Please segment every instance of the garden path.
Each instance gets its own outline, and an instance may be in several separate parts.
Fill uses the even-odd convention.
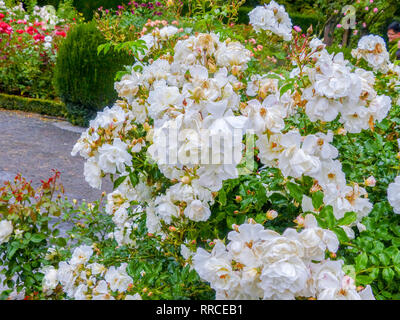
[[[47,117],[31,113],[0,109],[0,186],[5,180],[13,179],[16,174],[20,173],[36,187],[40,184],[40,180],[45,180],[52,176],[52,169],[56,169],[61,172],[61,182],[65,189],[65,194],[69,200],[76,199],[80,202],[84,199],[91,201],[99,199],[102,191],[91,188],[85,180],[83,175],[84,159],[77,154],[76,158],[71,156],[71,150],[85,128],[73,126],[67,122],[53,117]],[[104,183],[103,191],[112,191],[111,183]]]

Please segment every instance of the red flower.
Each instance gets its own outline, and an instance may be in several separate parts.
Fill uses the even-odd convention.
[[[12,27],[8,24],[2,21],[0,21],[0,33],[5,33],[9,35],[13,32],[13,31]]]
[[[36,32],[33,31],[35,30],[32,26],[28,26],[30,27],[26,28],[26,32],[31,35],[32,35]]]
[[[44,36],[40,34],[35,34],[37,35],[33,36],[34,40],[39,41],[43,41],[45,37]]]
[[[22,34],[26,31],[23,31],[25,30],[19,29],[15,31],[18,32],[16,33]]]
[[[0,13],[0,19],[2,19],[6,16],[4,14]]]
[[[58,35],[63,36],[61,37],[66,37],[66,32],[64,31],[56,31],[55,34]]]

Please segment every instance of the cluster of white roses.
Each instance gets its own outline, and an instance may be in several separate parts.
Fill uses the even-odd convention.
[[[384,73],[388,70],[390,62],[390,57],[386,47],[385,41],[382,37],[375,35],[368,35],[364,36],[359,40],[357,48],[352,50],[352,56],[358,59],[362,58],[367,61],[368,65],[376,71],[380,71]]]
[[[100,187],[102,174],[126,174],[125,167],[130,165],[133,153],[140,152],[145,143],[144,139],[128,141],[126,132],[132,128],[131,123],[147,124],[148,117],[154,120],[154,128],[148,131],[147,139],[152,142],[148,150],[151,159],[157,163],[161,171],[168,179],[180,181],[164,194],[150,203],[147,217],[149,232],[156,232],[160,219],[170,223],[172,216],[178,217],[182,214],[193,221],[206,221],[210,215],[209,204],[213,202],[212,192],[220,189],[224,180],[238,177],[236,166],[240,162],[243,147],[242,140],[246,123],[246,117],[235,115],[239,108],[240,98],[236,91],[244,86],[236,76],[246,69],[251,54],[240,43],[228,41],[221,42],[215,34],[200,34],[177,42],[173,59],[168,56],[144,67],[141,73],[133,71],[114,86],[121,97],[125,98],[127,103],[119,102],[110,109],[98,114],[97,118],[90,123],[90,127],[79,140],[71,154],[79,153],[88,160],[85,165],[85,178],[94,187]],[[213,142],[218,142],[222,135],[222,146],[214,147]],[[225,156],[234,149],[229,162]],[[133,200],[143,200],[127,196],[128,203]],[[136,195],[142,196],[140,191],[135,191]],[[145,182],[141,186],[146,189]],[[175,203],[180,202],[180,207]]]
[[[314,216],[310,214],[305,217],[305,229],[298,233],[295,229],[288,228],[282,235],[276,232],[264,229],[262,225],[248,223],[236,226],[236,230],[228,234],[229,243],[226,247],[221,241],[217,241],[211,253],[199,248],[193,258],[193,266],[203,280],[210,282],[211,287],[216,290],[216,299],[277,299],[288,300],[298,298],[311,298],[335,300],[351,300],[374,299],[370,286],[359,292],[357,291],[353,280],[342,271],[343,260],[334,261],[325,259],[326,252],[335,253],[338,249],[339,242],[336,236],[332,231],[319,228]]]
[[[305,111],[310,120],[314,122],[318,120],[328,122],[335,120],[339,113],[341,115],[339,120],[344,126],[345,130],[351,133],[358,133],[373,126],[375,121],[380,122],[386,117],[391,107],[391,101],[390,97],[383,95],[378,95],[374,88],[375,82],[375,78],[374,73],[357,67],[354,71],[347,60],[345,60],[341,52],[336,55],[327,53],[326,49],[319,50],[312,56],[317,60],[314,67],[307,70],[308,76],[311,82],[310,86],[303,91],[303,99],[307,101]]]
[[[282,37],[286,41],[290,41],[292,38],[292,24],[291,20],[289,16],[285,10],[284,6],[278,4],[273,0],[267,5],[259,6],[254,9],[249,13],[250,23],[257,32],[260,32],[260,30],[269,31]]]
[[[74,156],[78,153],[87,160],[84,167],[84,175],[87,182],[94,188],[101,188],[102,179],[102,174],[113,174],[125,172],[125,165],[131,165],[132,156],[128,151],[128,146],[126,142],[122,141],[119,137],[124,136],[132,128],[131,121],[135,120],[134,116],[126,106],[117,104],[110,108],[106,108],[101,112],[99,112],[96,118],[90,122],[90,126],[88,130],[83,133],[81,137],[75,145],[71,154]]]
[[[51,295],[56,289],[60,285],[63,291],[69,298],[79,300],[115,300],[113,293],[118,293],[118,298],[128,300],[142,300],[138,294],[133,295],[127,295],[126,293],[133,283],[132,278],[127,274],[126,270],[127,264],[123,263],[117,268],[113,266],[107,269],[104,265],[97,263],[88,263],[93,254],[93,248],[89,246],[83,245],[74,249],[71,259],[67,262],[63,261],[59,263],[58,270],[51,266],[44,267],[42,271],[44,275],[42,286],[44,291],[47,295]]]
[[[145,41],[146,47],[144,54],[143,53],[139,53],[139,58],[142,59],[148,54],[148,52],[154,49],[161,49],[163,44],[163,41],[167,41],[168,40],[180,31],[177,27],[171,25],[167,25],[160,29],[157,27],[147,34],[146,34],[139,38],[139,40]]]
[[[166,81],[155,81],[151,84],[148,100],[148,112],[155,124],[152,144],[148,150],[149,155],[158,165],[162,173],[169,179],[179,181],[164,194],[156,198],[147,211],[148,215],[148,226],[151,233],[156,231],[160,218],[169,224],[172,217],[184,216],[192,221],[206,221],[211,214],[209,206],[213,201],[212,192],[220,190],[224,180],[238,177],[237,167],[240,161],[243,147],[242,139],[246,123],[246,117],[235,115],[241,99],[235,90],[242,85],[236,76],[247,67],[247,63],[250,59],[250,52],[237,42],[220,42],[215,34],[200,34],[178,42],[175,48],[173,63],[163,62]],[[147,79],[145,67],[142,74]],[[228,153],[230,157],[227,162]]]
[[[367,195],[366,190],[357,184],[348,185],[341,164],[339,160],[335,160],[338,156],[338,151],[334,146],[330,144],[333,140],[333,134],[330,130],[327,134],[319,133],[302,137],[297,130],[292,130],[284,134],[280,133],[266,134],[261,135],[256,143],[260,151],[259,156],[261,162],[267,166],[279,168],[285,177],[299,178],[304,175],[312,177],[324,193],[324,204],[333,206],[334,215],[338,219],[342,218],[346,212],[357,212],[357,223],[372,210],[372,205],[367,198],[361,197]],[[315,211],[308,196],[303,196],[303,209],[306,211]]]
[[[135,222],[139,214],[142,210],[141,206],[132,207],[131,204],[132,201],[143,203],[151,200],[152,194],[151,187],[147,185],[142,176],[139,183],[133,189],[130,179],[125,179],[123,183],[116,188],[112,193],[109,193],[107,197],[106,212],[112,216],[112,220],[116,227],[109,237],[115,239],[119,245],[135,245],[135,241],[130,236],[133,230],[137,228],[137,226]]]
[[[38,6],[35,6],[32,15],[37,17],[38,22],[39,21],[44,21],[46,27],[47,26],[53,27],[59,23],[64,21],[63,19],[59,19],[57,16],[56,11],[54,7],[50,5],[47,5],[42,7]]]

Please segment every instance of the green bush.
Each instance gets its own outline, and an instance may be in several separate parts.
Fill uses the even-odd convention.
[[[4,94],[0,93],[0,108],[11,110],[18,110],[28,112],[32,112],[51,116],[64,117],[66,116],[66,109],[64,104],[62,103],[49,100],[37,99],[27,98],[23,97]]]
[[[117,94],[114,89],[114,75],[123,68],[124,65],[132,65],[135,59],[129,56],[125,53],[120,53],[110,50],[106,55],[102,54],[98,55],[97,50],[98,46],[106,42],[103,36],[93,23],[88,23],[75,26],[69,33],[67,37],[59,49],[55,71],[54,83],[59,95],[66,104],[68,115],[68,119],[71,123],[81,125],[87,125],[90,119],[101,109],[115,101]]]
[[[250,11],[254,9],[254,7],[247,6],[243,6],[239,8],[238,15],[238,20],[237,22],[241,24],[247,24],[249,23],[249,19],[248,15]]]

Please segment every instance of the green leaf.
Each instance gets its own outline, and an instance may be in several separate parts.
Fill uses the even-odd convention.
[[[336,219],[333,213],[333,209],[332,206],[326,206],[321,210],[320,215],[321,217],[325,219],[328,225],[328,228],[331,229],[335,226],[336,222]]]
[[[321,228],[326,229],[327,227],[327,223],[317,215],[315,215],[316,221],[317,219],[318,224]]]
[[[236,219],[234,217],[230,216],[228,216],[226,222],[227,220],[227,227],[230,229],[232,229],[232,225],[235,224],[236,224]]]
[[[355,258],[356,266],[356,271],[358,271],[366,269],[368,261],[368,257],[366,253],[365,252],[360,255],[359,255]]]
[[[134,187],[139,183],[139,179],[136,174],[132,173],[130,173],[129,176],[132,186],[133,187]]]
[[[384,268],[382,272],[382,276],[385,281],[390,282],[393,280],[395,273],[391,268]]]
[[[261,214],[257,214],[256,218],[255,216],[255,221],[260,224],[263,224],[266,219],[266,218],[265,214],[259,213]]]
[[[22,267],[24,270],[28,271],[32,271],[31,265],[29,263],[25,263]]]
[[[8,249],[7,257],[10,261],[14,255],[19,248],[18,244],[16,247],[15,245],[11,245]]]
[[[126,179],[129,176],[122,176],[120,177],[116,180],[114,182],[114,190],[118,188]]]
[[[221,206],[225,206],[227,202],[227,196],[225,190],[222,188],[218,193],[219,199]]]
[[[39,272],[40,273],[36,273],[32,276],[34,277],[36,281],[41,282],[43,280],[44,276],[44,274],[43,274]]]
[[[333,230],[337,236],[339,241],[342,242],[348,242],[349,240],[349,239],[346,233],[343,229],[339,227],[335,227]]]
[[[367,285],[372,283],[373,281],[374,280],[369,277],[371,276],[363,275],[358,275],[357,278],[357,283],[361,284],[362,285]]]
[[[294,86],[293,83],[290,83],[286,84],[280,88],[280,96],[281,96],[288,91],[292,89],[293,89]]]
[[[356,221],[357,217],[357,214],[354,212],[348,212],[346,213],[345,213],[344,217],[338,220],[337,224],[342,226],[343,225],[347,226],[348,225],[349,225],[355,221]]]
[[[289,192],[289,193],[296,201],[300,203],[302,202],[303,194],[304,194],[303,191],[300,186],[291,182],[288,182],[286,186]]]
[[[25,281],[25,285],[28,287],[32,287],[35,283],[35,281],[33,277],[29,276],[28,276]]]
[[[30,240],[30,241],[35,243],[39,243],[45,239],[46,237],[45,235],[41,234],[34,234]]]
[[[315,209],[319,209],[323,204],[323,199],[324,195],[321,191],[317,191],[312,194],[312,202],[313,206]]]
[[[392,260],[395,265],[400,265],[400,252],[396,253],[393,257],[392,255]]]
[[[373,268],[369,275],[370,278],[374,280],[375,279],[379,276],[380,270],[379,268]]]
[[[67,242],[65,238],[57,238],[56,240],[56,244],[60,247],[65,247],[67,244]]]
[[[382,252],[378,254],[379,259],[384,266],[388,266],[390,263],[390,257],[386,254]]]

